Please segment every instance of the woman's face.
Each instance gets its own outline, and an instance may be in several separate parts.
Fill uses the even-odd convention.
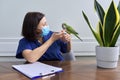
[[[47,25],[46,18],[44,16],[40,21],[37,27],[37,31],[36,29],[37,34],[41,34],[42,32],[42,28]]]
[[[47,22],[45,17],[43,17],[39,23],[37,27],[37,29],[41,30],[43,28],[41,27],[47,26]]]

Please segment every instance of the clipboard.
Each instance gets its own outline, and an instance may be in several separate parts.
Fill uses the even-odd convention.
[[[26,76],[31,79],[34,79],[46,76],[57,73],[62,72],[63,72],[63,69],[62,68],[53,66],[39,62],[33,62],[35,63],[28,64],[14,65],[12,65],[12,68],[18,71]]]

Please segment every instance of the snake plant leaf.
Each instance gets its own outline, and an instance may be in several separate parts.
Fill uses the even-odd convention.
[[[119,13],[116,6],[115,5],[113,1],[112,1],[108,10],[106,14],[105,15],[104,21],[103,24],[104,31],[103,29],[103,35],[106,48],[108,46],[110,46],[111,41],[114,31],[115,28],[119,21]]]
[[[96,39],[100,45],[101,47],[103,44],[101,40],[101,38],[99,32],[95,32],[91,26],[89,21],[85,13],[82,11],[82,15],[83,13],[84,18],[86,21],[89,27]],[[98,27],[99,27],[99,26],[98,25]]]
[[[111,42],[110,46],[115,46],[116,43],[120,33],[120,19],[119,22],[116,26],[114,34]],[[120,0],[117,8],[119,13],[120,15]]]
[[[100,4],[95,0],[94,3],[94,7],[96,11],[97,12],[99,17],[102,24],[103,25],[104,16],[105,14],[104,10]]]
[[[103,34],[103,30],[101,22],[99,20],[97,27],[97,31],[101,39],[100,38],[101,43],[100,46],[104,46]]]
[[[120,0],[119,3],[118,7],[115,5],[113,0],[112,1],[109,7],[107,12],[105,13],[102,7],[97,1],[98,0],[95,0],[94,3],[94,7],[100,19],[98,22],[97,29],[97,31],[93,30],[92,26],[91,26],[87,17],[84,13],[85,12],[81,12],[83,13],[83,17],[84,17],[88,25],[94,36],[98,42],[100,46],[109,47],[114,47],[117,41],[120,34]]]
[[[118,25],[116,25],[115,32],[114,32],[112,40],[110,46],[114,47],[118,39],[120,32],[120,19]]]

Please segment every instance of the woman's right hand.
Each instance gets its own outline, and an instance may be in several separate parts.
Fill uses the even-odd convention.
[[[52,40],[55,41],[63,37],[64,33],[62,32],[54,32],[51,37]]]

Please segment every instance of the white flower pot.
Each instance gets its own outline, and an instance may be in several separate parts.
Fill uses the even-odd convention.
[[[97,66],[103,68],[116,68],[117,66],[118,61],[119,57],[119,47],[102,47],[96,46],[96,54]]]

